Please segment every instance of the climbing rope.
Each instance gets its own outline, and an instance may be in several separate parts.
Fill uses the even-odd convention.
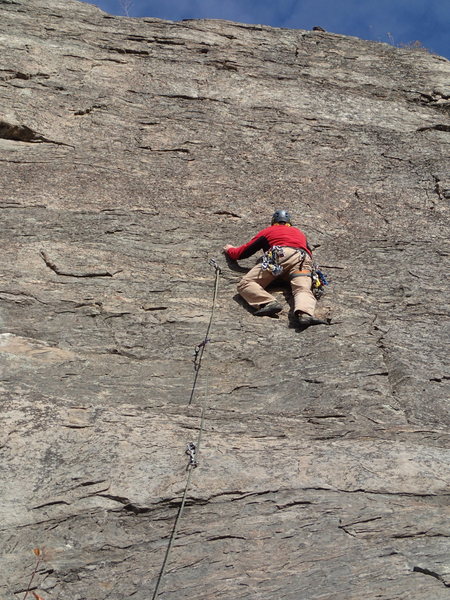
[[[212,326],[218,292],[219,277],[221,273],[221,269],[216,260],[210,258],[209,263],[215,270],[215,277],[214,290],[210,318],[204,340],[197,345],[195,349],[194,362],[195,376],[188,404],[191,405],[195,392],[199,373],[202,363],[203,357],[207,343],[210,342],[209,336]]]
[[[190,442],[187,444],[186,453],[189,457],[186,482],[182,498],[166,551],[153,595],[151,600],[156,600],[158,595],[160,586],[164,576],[172,548],[175,541],[179,525],[184,509],[193,471],[198,466],[197,457],[199,452],[204,426],[206,406],[208,398],[208,373],[207,371],[205,382],[205,393],[200,415],[200,423],[197,443]],[[194,360],[194,367],[195,373],[194,380],[188,404],[189,407],[193,400],[197,384],[199,372],[202,365],[203,357],[207,343],[211,341],[209,337],[212,327],[218,292],[219,282],[219,278],[222,271],[216,260],[210,258],[209,263],[215,270],[215,278],[211,312],[207,330],[203,341],[198,344],[195,349]]]

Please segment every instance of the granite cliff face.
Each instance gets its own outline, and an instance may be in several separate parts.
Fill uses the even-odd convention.
[[[70,0],[0,0],[0,158],[2,245],[0,292],[1,421],[1,597],[23,598],[35,565],[34,547],[43,551],[31,588],[46,600],[149,599],[153,596],[189,472],[187,503],[157,596],[166,599],[310,600],[444,600],[450,588],[449,535],[448,295],[443,277],[448,270],[449,61],[440,57],[328,33],[284,30],[219,21],[170,22],[112,17],[91,6]],[[241,244],[266,224],[274,208],[287,207],[316,249],[315,257],[333,281],[318,310],[333,323],[300,333],[290,326],[287,290],[277,290],[286,307],[279,319],[255,318],[234,297],[240,267],[225,262],[220,248],[226,243]],[[222,268],[216,311],[192,403],[194,348],[203,341],[211,313],[214,275],[208,259],[215,258]],[[205,409],[198,469],[187,471],[186,443],[197,440],[202,405]]]

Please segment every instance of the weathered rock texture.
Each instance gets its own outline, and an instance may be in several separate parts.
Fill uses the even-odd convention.
[[[151,599],[186,482],[186,442],[197,440],[202,404],[206,408],[201,451],[159,596],[164,599],[303,600],[444,600],[450,590],[449,537],[448,339],[446,290],[449,181],[449,61],[440,57],[328,33],[283,30],[218,21],[169,22],[112,17],[91,6],[69,0],[0,0],[0,153],[2,248],[1,281],[1,501],[2,599],[23,598],[35,563],[33,548],[45,549],[31,587],[46,600]],[[255,318],[234,297],[239,267],[227,264],[220,251],[224,243],[242,243],[267,223],[273,208],[287,207],[316,248],[316,257],[333,282],[318,311],[331,317],[333,324],[298,332],[290,324],[287,290],[277,290],[286,307],[279,319]],[[194,375],[193,350],[204,338],[211,310],[214,273],[207,260],[215,257],[222,267],[217,308],[193,402],[188,406]]]

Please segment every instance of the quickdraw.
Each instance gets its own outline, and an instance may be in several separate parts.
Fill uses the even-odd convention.
[[[264,253],[261,265],[261,269],[271,271],[272,275],[277,276],[281,274],[283,270],[282,266],[278,264],[280,258],[284,257],[284,251],[282,247],[278,246],[274,246]]]
[[[190,467],[195,468],[199,465],[196,459],[196,446],[193,442],[189,442],[186,449],[186,453],[189,457],[189,461],[188,468]]]
[[[324,287],[330,284],[324,273],[320,269],[318,265],[313,265],[313,269],[311,273],[312,283],[312,291],[317,300],[323,295],[324,291]]]
[[[207,338],[201,342],[195,347],[194,352],[194,359],[193,357],[194,369],[197,371],[200,365],[199,356],[199,354],[202,348],[204,349],[205,347],[211,340],[210,338]]]
[[[210,266],[212,266],[218,274],[220,274],[222,273],[222,269],[221,268],[215,259],[211,258],[208,262]]]

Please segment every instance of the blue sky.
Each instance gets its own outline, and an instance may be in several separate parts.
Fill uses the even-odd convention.
[[[123,15],[128,11],[130,17],[154,17],[176,21],[189,18],[206,18],[225,19],[239,22],[291,28],[308,29],[318,25],[330,32],[355,36],[365,39],[391,43],[398,46],[417,41],[434,53],[450,58],[450,2],[446,0],[94,0],[90,2],[110,14]]]

